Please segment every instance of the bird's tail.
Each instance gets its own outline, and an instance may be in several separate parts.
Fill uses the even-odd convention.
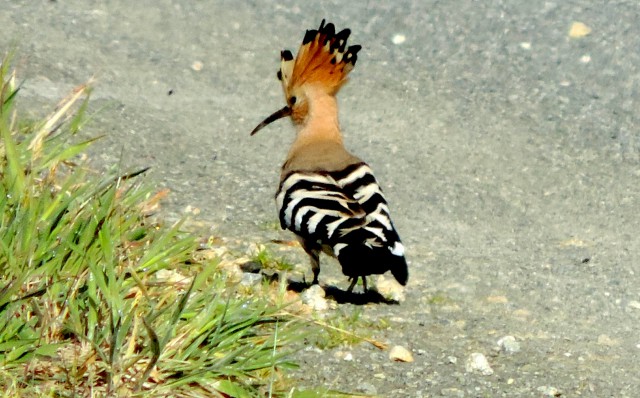
[[[328,94],[334,95],[346,81],[348,73],[353,69],[357,59],[357,53],[361,48],[360,44],[347,47],[347,40],[350,34],[350,29],[345,29],[336,33],[334,25],[323,20],[318,30],[307,30],[301,46],[295,59],[290,51],[286,50],[281,52],[281,66],[277,76],[281,80],[287,99],[295,88],[307,84],[317,84],[326,89]]]
[[[402,244],[398,241],[391,249],[387,246],[373,246],[362,243],[343,244],[339,243],[334,246],[334,253],[337,253],[337,258],[341,265],[344,274],[351,277],[371,275],[374,274],[382,274],[389,271],[402,286],[406,285],[408,280],[408,266],[404,254],[400,252]]]
[[[392,274],[399,283],[404,286],[408,283],[408,266],[406,260],[404,256],[394,256],[390,259],[391,261],[390,266],[390,270]]]

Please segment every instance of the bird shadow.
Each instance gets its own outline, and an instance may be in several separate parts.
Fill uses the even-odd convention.
[[[339,304],[350,304],[357,305],[376,304],[399,305],[399,301],[387,298],[375,290],[371,289],[358,293],[341,289],[334,285],[319,285],[325,291],[325,299],[332,300]],[[287,290],[301,293],[314,285],[305,281],[300,281],[287,278]],[[277,272],[269,273],[265,272],[261,272],[263,279],[269,283],[279,281],[284,276]]]
[[[375,290],[369,289],[362,293],[351,292],[344,290],[332,285],[320,285],[325,293],[325,298],[336,302],[339,304],[351,304],[356,305],[377,304],[398,305],[399,302],[385,297]],[[288,290],[300,293],[312,286],[312,284],[302,281],[296,281],[288,279],[287,282],[287,290]]]

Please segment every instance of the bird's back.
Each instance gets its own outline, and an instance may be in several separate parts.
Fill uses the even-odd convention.
[[[296,157],[288,159],[284,166],[280,185],[276,197],[279,217],[282,228],[290,230],[303,239],[330,249],[330,253],[338,259],[345,275],[352,277],[379,274],[390,271],[401,284],[406,284],[408,273],[403,246],[391,220],[386,200],[369,166],[358,158],[350,154],[341,146],[327,144],[325,148],[310,149],[308,155],[316,161]]]

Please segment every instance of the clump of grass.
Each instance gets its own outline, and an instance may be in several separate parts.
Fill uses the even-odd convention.
[[[272,231],[281,231],[281,226],[280,221],[276,219],[276,220],[258,222],[257,225],[262,230],[271,232]]]
[[[449,297],[443,292],[437,292],[432,295],[432,296],[428,298],[427,303],[433,305],[443,305],[450,304],[453,302],[450,297]]]
[[[390,323],[384,319],[371,320],[362,317],[362,308],[348,309],[337,309],[332,315],[321,320],[316,320],[315,324],[321,327],[321,330],[309,335],[306,339],[320,349],[330,349],[343,346],[350,346],[364,342],[372,344],[378,348],[383,349],[387,348],[385,344],[372,338],[373,332],[377,330],[384,330],[390,327]]]
[[[153,193],[135,178],[144,171],[101,177],[90,172],[78,162],[81,154],[94,140],[79,140],[77,133],[85,123],[90,87],[84,84],[59,103],[55,110],[41,122],[23,123],[14,108],[19,88],[6,56],[0,67],[0,298],[0,382],[7,396],[25,397],[36,396],[220,396],[246,397],[283,395],[287,388],[278,371],[294,366],[287,359],[287,351],[301,335],[297,321],[283,315],[282,310],[258,298],[241,297],[228,290],[215,262],[197,263],[192,256],[197,247],[194,237],[181,232],[180,223],[168,227],[150,216],[163,193]]]
[[[274,255],[271,251],[264,246],[259,246],[257,253],[250,260],[260,265],[261,270],[262,269],[278,271],[290,271],[294,269],[294,265],[292,264],[282,257],[278,257]]]

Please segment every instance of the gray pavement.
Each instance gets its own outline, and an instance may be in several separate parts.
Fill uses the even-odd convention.
[[[399,306],[368,306],[363,309],[366,318],[388,320],[391,326],[375,337],[413,349],[415,363],[391,363],[386,354],[366,345],[346,349],[354,359],[347,362],[333,351],[300,353],[302,369],[297,375],[305,385],[322,385],[384,396],[549,396],[640,397],[640,237],[640,4],[636,1],[490,1],[284,2],[92,1],[1,1],[0,6],[0,51],[16,44],[19,75],[26,78],[20,106],[37,114],[78,84],[96,76],[92,110],[102,109],[85,133],[107,135],[94,152],[95,161],[130,170],[142,165],[154,168],[147,178],[172,191],[167,207],[168,217],[177,219],[189,205],[200,210],[197,219],[207,232],[257,243],[285,235],[267,227],[276,221],[274,197],[280,165],[295,132],[288,122],[275,123],[251,139],[248,134],[260,120],[284,104],[276,73],[281,48],[296,50],[306,29],[317,27],[322,18],[352,29],[351,42],[364,45],[350,82],[338,96],[347,146],[371,164],[385,190],[397,226],[407,249],[411,272],[406,301]],[[465,363],[472,352],[484,353],[493,369],[492,376],[466,370]],[[508,334],[515,337],[521,348],[512,354],[498,348],[497,341]],[[582,22],[592,29],[589,35],[572,39],[568,33],[573,22]],[[320,279],[337,267],[327,261]],[[301,253],[292,255],[294,261],[307,261]]]

